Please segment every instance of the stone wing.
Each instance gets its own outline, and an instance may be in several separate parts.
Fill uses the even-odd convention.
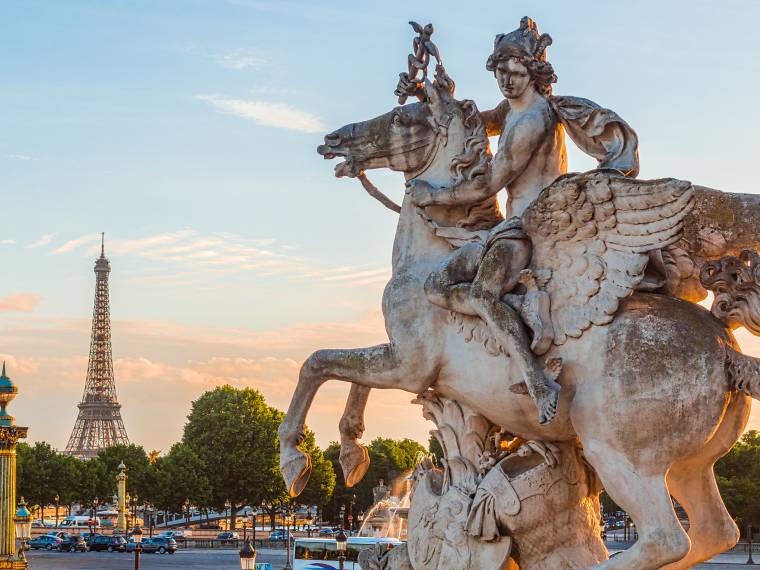
[[[683,221],[693,205],[693,189],[691,183],[673,179],[642,181],[624,177],[605,171],[594,171],[589,173],[562,177],[545,189],[523,215],[524,230],[532,241],[534,249],[532,267],[536,276],[542,276],[541,284],[551,297],[551,316],[555,334],[555,344],[561,345],[570,337],[577,338],[592,325],[603,325],[612,321],[622,299],[631,294],[643,278],[649,252],[671,245],[681,237]]]

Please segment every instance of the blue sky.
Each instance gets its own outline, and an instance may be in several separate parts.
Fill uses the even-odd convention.
[[[405,69],[412,36],[407,20],[435,23],[435,38],[461,98],[473,98],[483,110],[499,103],[500,94],[484,64],[496,33],[512,31],[526,13],[555,39],[547,54],[560,77],[554,93],[587,97],[620,113],[640,134],[641,178],[671,176],[730,191],[755,192],[758,49],[752,30],[760,15],[760,4],[747,1],[623,2],[274,2],[250,0],[122,2],[6,0],[0,9],[0,263],[0,353],[8,358],[23,392],[14,407],[18,417],[33,426],[32,437],[64,446],[84,382],[98,232],[104,231],[112,264],[112,309],[118,387],[129,434],[148,447],[168,447],[179,435],[190,400],[219,382],[259,387],[273,403],[284,408],[300,361],[314,348],[381,343],[380,295],[388,272],[395,216],[367,197],[356,181],[338,179],[314,150],[328,130],[383,113],[393,106],[397,74]],[[426,438],[427,425],[410,412],[406,423],[386,421],[408,405],[408,394],[374,395],[367,434]],[[332,386],[318,399],[311,420],[322,444],[334,438],[345,387]],[[379,187],[398,199],[404,187],[399,176],[378,172],[371,176]],[[593,164],[570,145],[570,169],[585,170]]]

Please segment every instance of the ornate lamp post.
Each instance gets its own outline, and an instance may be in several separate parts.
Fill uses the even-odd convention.
[[[24,561],[24,566],[12,566],[15,568],[27,568],[26,560],[25,556],[26,544],[30,539],[31,535],[31,514],[28,510],[23,497],[21,498],[18,509],[14,518],[16,538],[19,540],[20,544],[18,555],[19,560]]]
[[[344,570],[344,565],[346,558],[347,543],[348,539],[341,524],[341,528],[336,538],[336,549],[338,553],[339,566],[340,570]]]
[[[225,508],[225,511],[227,511],[227,516],[224,518],[227,518],[227,530],[234,530],[232,529],[231,528],[231,507],[232,507],[231,503],[228,499],[224,504]]]
[[[55,527],[58,528],[59,522],[59,518],[58,514],[59,510],[59,496],[57,493],[54,497],[55,509]]]
[[[18,440],[27,436],[28,428],[16,426],[14,418],[8,414],[6,409],[9,403],[14,399],[18,392],[17,388],[6,374],[5,362],[0,375],[0,569],[25,569],[29,567],[23,553],[24,544],[22,540],[22,549],[19,554],[16,549],[16,535],[21,530],[18,524],[31,525],[29,512],[23,503],[16,512],[16,449]],[[22,534],[30,535],[30,531],[23,530]],[[14,513],[22,518],[14,520]],[[22,519],[28,517],[28,521]]]
[[[135,548],[134,567],[135,570],[140,570],[140,565],[141,563],[140,558],[142,550],[141,541],[142,543],[143,531],[139,525],[134,525],[132,533],[132,538],[135,544]]]
[[[119,472],[116,477],[117,483],[118,501],[117,510],[118,514],[117,523],[117,528],[126,534],[127,527],[126,522],[126,481],[128,477],[125,472],[127,468],[123,462],[118,465]]]

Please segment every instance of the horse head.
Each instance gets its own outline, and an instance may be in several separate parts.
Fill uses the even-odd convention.
[[[365,170],[384,168],[402,172],[407,180],[418,177],[438,186],[449,186],[485,172],[491,157],[485,126],[474,102],[467,100],[458,101],[454,96],[453,82],[442,69],[437,72],[435,82],[426,81],[424,85],[424,101],[400,106],[384,114],[366,121],[349,124],[325,136],[325,144],[319,146],[317,152],[327,159],[342,157],[346,159],[335,167],[337,177],[358,177],[368,192],[392,210],[401,211],[399,207],[373,186],[364,175]],[[498,208],[495,198],[474,207],[455,206],[426,208],[423,216],[432,226],[489,227],[498,223]]]
[[[397,107],[392,110],[372,119],[346,125],[326,135],[324,144],[318,147],[317,152],[326,159],[341,157],[346,159],[335,167],[336,177],[356,177],[364,170],[384,168],[403,172],[409,176],[422,168],[436,137],[436,131],[430,107],[427,103],[415,103]]]

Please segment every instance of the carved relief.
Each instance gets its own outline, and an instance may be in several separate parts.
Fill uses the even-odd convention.
[[[711,309],[712,313],[733,329],[742,326],[746,328],[755,335],[760,336],[760,256],[755,251],[745,250],[737,257],[731,256],[723,257],[718,261],[706,263],[703,267],[700,276],[702,285],[707,289],[714,292],[715,296]]]

